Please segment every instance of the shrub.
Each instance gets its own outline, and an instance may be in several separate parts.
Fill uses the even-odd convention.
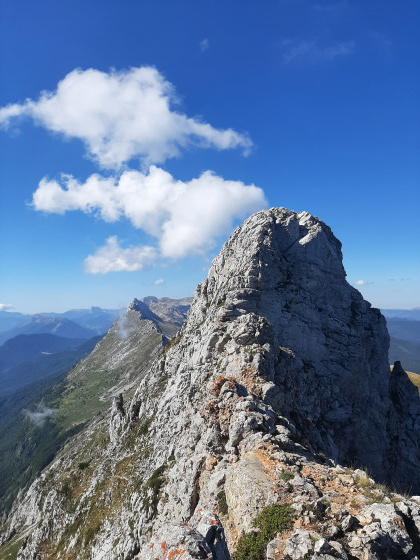
[[[252,531],[241,536],[238,541],[236,551],[232,556],[233,560],[264,560],[266,557],[266,549],[267,545],[277,534],[282,532],[291,528],[293,522],[294,514],[293,510],[289,504],[273,504],[263,509],[258,516],[254,519],[253,524],[259,531]]]

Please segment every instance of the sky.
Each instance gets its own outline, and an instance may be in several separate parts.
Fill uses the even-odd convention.
[[[418,222],[420,207],[420,49],[419,41],[420,5],[418,0],[318,0],[213,1],[189,0],[61,0],[4,0],[0,6],[0,308],[28,313],[47,312],[94,306],[117,309],[147,295],[176,297],[191,296],[226,239],[245,218],[257,211],[274,206],[310,212],[327,223],[342,243],[347,279],[377,308],[411,308],[420,306],[420,239]]]

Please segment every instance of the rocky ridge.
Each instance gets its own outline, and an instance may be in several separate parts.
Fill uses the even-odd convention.
[[[69,443],[15,506],[3,533],[8,546],[19,545],[18,559],[69,558],[167,560],[197,558],[226,559],[237,548],[236,558],[351,559],[420,558],[420,499],[397,493],[411,490],[420,494],[417,472],[420,466],[419,438],[420,404],[417,392],[397,363],[390,375],[387,355],[389,339],[384,320],[345,279],[340,244],[326,224],[305,212],[273,209],[255,214],[235,231],[211,266],[207,279],[199,286],[186,323],[142,379],[132,399],[115,398],[109,420],[98,419]],[[274,512],[288,519],[270,532],[256,531],[253,523]],[[346,467],[340,464],[364,466],[369,472]],[[247,545],[261,549],[252,557]]]

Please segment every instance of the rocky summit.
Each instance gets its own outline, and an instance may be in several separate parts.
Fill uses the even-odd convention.
[[[388,362],[389,338],[383,316],[346,282],[340,244],[327,225],[308,213],[276,208],[255,214],[233,233],[213,262],[206,280],[199,285],[186,322],[160,353],[146,374],[143,370],[134,396],[116,396],[109,411],[90,422],[85,429],[72,438],[15,504],[3,528],[2,557],[22,560],[49,559],[189,560],[195,558],[218,560],[299,559],[420,559],[420,497],[408,494],[420,494],[420,398],[398,362],[391,373]],[[133,302],[133,307],[149,320],[154,306]]]

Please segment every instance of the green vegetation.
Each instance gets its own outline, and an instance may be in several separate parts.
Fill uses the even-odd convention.
[[[84,543],[86,547],[87,546],[93,541],[95,537],[98,533],[101,525],[102,524],[98,523],[94,526],[89,527],[86,531]]]
[[[166,352],[171,348],[179,343],[182,337],[183,336],[179,335],[173,338],[166,344],[164,348],[164,352]]]
[[[19,550],[22,545],[22,538],[19,534],[0,547],[0,560],[16,560]]]
[[[264,560],[266,557],[266,548],[268,543],[278,534],[291,528],[293,523],[294,513],[292,507],[288,504],[273,504],[263,509],[253,522],[253,526],[260,530],[247,533],[241,536],[238,541],[236,550],[232,557],[233,560]]]
[[[138,433],[141,436],[145,436],[148,434],[149,430],[150,427],[153,421],[154,417],[153,416],[147,419],[139,426]]]
[[[382,484],[378,484],[374,482],[367,476],[356,477],[356,483],[359,488],[362,492],[364,496],[368,499],[367,505],[370,505],[374,503],[383,503],[387,501],[387,498],[390,498],[391,490],[387,486]]]
[[[290,471],[286,470],[284,470],[280,475],[280,479],[286,482],[287,482],[293,479],[295,475]]]
[[[218,493],[216,498],[217,498],[219,509],[219,513],[224,516],[228,516],[228,505],[227,503],[225,491],[224,492],[223,490]]]
[[[146,485],[147,488],[152,490],[152,497],[150,498],[146,495],[143,501],[143,505],[146,510],[151,509],[153,518],[157,512],[157,508],[159,501],[159,496],[161,488],[165,481],[162,475],[166,469],[168,465],[164,464],[155,470],[147,482]]]
[[[100,346],[86,358],[82,365],[77,366],[64,380],[61,388],[52,403],[54,408],[58,408],[59,412],[55,418],[55,422],[59,428],[63,432],[76,425],[90,420],[97,415],[108,409],[110,403],[109,390],[115,386],[128,375],[138,376],[138,364],[142,364],[146,368],[149,359],[153,356],[157,346],[161,345],[161,334],[153,333],[146,336],[140,331],[135,335],[130,335],[129,347],[136,350],[127,352],[126,358],[119,362],[115,369],[110,369],[109,357],[120,351],[121,340],[117,333],[111,332],[100,342]],[[105,394],[107,398],[100,398]]]
[[[62,433],[55,424],[54,417],[48,417],[42,425],[36,425],[23,413],[23,409],[33,409],[33,404],[40,401],[48,388],[47,380],[31,386],[7,398],[0,399],[0,422],[2,427],[0,439],[0,511],[7,511],[10,507],[20,488],[26,488],[34,479],[51,461],[62,444],[81,429],[83,425],[75,426]],[[45,406],[53,408],[46,398],[44,400]]]
[[[122,352],[121,347],[122,341],[118,333],[112,331],[102,339],[96,349],[69,373],[67,368],[61,375],[55,374],[62,366],[56,355],[47,361],[55,376],[47,378],[9,396],[0,398],[0,421],[2,428],[0,436],[0,513],[9,509],[19,490],[28,486],[34,479],[52,460],[62,445],[70,438],[82,430],[87,423],[107,409],[110,403],[109,390],[128,377],[141,379],[141,374],[146,371],[157,350],[162,345],[162,337],[158,332],[146,333],[141,329],[132,329],[126,343],[130,351]],[[46,418],[42,425],[34,425],[24,413],[24,410],[34,411],[38,403],[57,412]],[[98,434],[99,441],[88,444],[103,449],[109,441],[106,434]],[[79,458],[79,472],[88,468],[87,462],[91,456],[86,449],[86,454]],[[110,365],[109,357],[121,353],[117,368]],[[95,343],[99,341],[99,337],[87,342],[84,355],[92,350]],[[43,370],[42,375],[48,375],[51,370]],[[161,383],[166,385],[168,379],[162,378]],[[144,424],[142,430],[148,429],[148,424]]]

